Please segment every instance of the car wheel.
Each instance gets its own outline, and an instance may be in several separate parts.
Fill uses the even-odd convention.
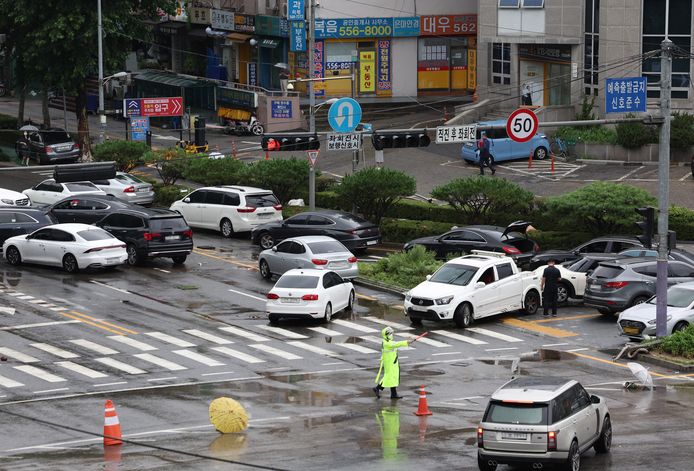
[[[69,273],[75,273],[79,271],[79,267],[76,258],[71,254],[66,254],[63,258],[62,264],[65,271]]]
[[[599,308],[597,309],[599,313],[605,316],[612,315],[612,311],[606,308]]]
[[[422,319],[418,318],[410,317],[410,324],[414,326],[421,326],[422,324]]]
[[[176,265],[180,265],[184,264],[187,258],[187,255],[180,255],[182,256],[178,256],[172,257],[173,264]]]
[[[233,234],[233,226],[230,220],[226,218],[223,218],[220,224],[220,230],[223,236],[227,238],[230,238]]]
[[[526,313],[530,315],[534,315],[538,310],[540,306],[540,296],[538,292],[534,290],[530,290],[526,295],[524,301],[524,309]]]
[[[20,251],[14,246],[8,247],[5,255],[7,260],[10,265],[16,266],[21,265],[22,261]]]
[[[264,132],[264,128],[261,124],[257,123],[251,128],[252,135],[259,136],[263,134]]]
[[[279,320],[279,316],[274,314],[269,314],[268,317],[270,324],[274,325],[278,323]]]
[[[139,264],[140,260],[140,258],[137,252],[136,248],[134,244],[128,244],[126,250],[128,258],[127,259],[127,263],[131,266],[133,266]]]
[[[353,289],[350,293],[348,301],[348,304],[346,308],[347,311],[352,312],[354,309],[355,300],[356,296],[354,291]]]
[[[270,233],[266,232],[265,232],[260,235],[259,240],[259,245],[264,249],[270,249],[274,246],[274,242],[275,242],[273,237]]]
[[[601,433],[597,441],[595,442],[594,447],[596,453],[602,454],[610,452],[612,437],[612,433],[611,422],[609,416],[605,416]]]
[[[679,321],[673,328],[673,333],[683,331],[690,325],[688,323],[684,321]]]
[[[536,149],[534,153],[533,158],[539,160],[544,160],[547,156],[547,150],[545,147],[541,146]]]
[[[332,317],[332,307],[330,301],[326,306],[324,315],[323,320],[325,323],[329,323],[331,321]]]
[[[566,462],[562,468],[567,471],[580,471],[580,454],[577,442],[575,439],[571,444],[568,454]]]
[[[646,302],[649,298],[645,296],[637,296],[637,297],[633,299],[629,306],[629,307]]]
[[[460,328],[466,328],[470,326],[473,321],[473,317],[472,308],[469,303],[465,303],[460,305],[456,309],[453,319],[456,326]]]
[[[478,467],[480,471],[494,471],[498,468],[496,464],[490,464],[490,460],[485,460],[478,452]]]
[[[567,303],[569,298],[573,297],[573,291],[571,285],[568,283],[563,283],[559,282],[557,289],[557,304],[563,304]]]
[[[269,265],[266,260],[262,259],[261,259],[259,263],[259,271],[263,279],[270,280],[272,275],[272,274],[270,270]]]

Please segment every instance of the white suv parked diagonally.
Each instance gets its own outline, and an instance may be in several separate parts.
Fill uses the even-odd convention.
[[[181,213],[190,227],[219,230],[226,237],[231,237],[234,232],[248,232],[257,225],[272,221],[282,221],[282,206],[278,199],[271,191],[252,187],[236,186],[216,186],[199,188],[190,193],[181,200],[176,201],[171,205],[170,209]]]

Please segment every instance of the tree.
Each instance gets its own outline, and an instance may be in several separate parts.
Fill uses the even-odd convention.
[[[93,156],[95,161],[114,161],[119,171],[128,172],[134,168],[142,162],[145,156],[150,150],[149,146],[142,142],[131,141],[113,140],[96,145],[94,149]]]
[[[292,158],[290,159],[284,159],[262,160],[250,165],[246,171],[246,177],[249,184],[262,188],[271,189],[277,197],[282,203],[286,203],[289,199],[301,197],[307,194],[309,178],[309,165],[306,159],[300,159]]]
[[[533,206],[533,194],[516,184],[504,179],[478,176],[454,179],[446,184],[434,188],[431,195],[437,199],[448,202],[461,215],[461,222],[468,224],[506,224],[530,214]]]
[[[387,168],[369,167],[344,177],[336,190],[340,198],[356,206],[366,219],[378,224],[391,206],[404,197],[414,194],[416,190],[416,182],[414,178],[400,171]]]
[[[164,185],[174,185],[178,179],[182,178],[186,166],[191,159],[204,157],[194,154],[189,154],[177,147],[167,149],[150,151],[143,156],[144,163],[153,163]]]

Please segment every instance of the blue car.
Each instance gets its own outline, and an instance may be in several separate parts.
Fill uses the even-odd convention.
[[[503,120],[497,120],[478,123],[477,140],[481,138],[479,129],[488,126],[504,126],[502,127],[486,130],[487,136],[491,141],[491,147],[490,151],[496,163],[509,160],[529,158],[530,152],[533,151],[533,159],[544,160],[549,154],[550,144],[547,138],[544,134],[538,133],[529,141],[522,143],[515,142],[507,135],[505,127],[507,121]],[[477,143],[467,142],[461,147],[461,156],[466,162],[477,164],[479,161],[479,152],[477,148]]]

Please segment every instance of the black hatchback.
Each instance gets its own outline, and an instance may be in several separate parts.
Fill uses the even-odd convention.
[[[136,209],[119,209],[115,210],[95,224],[127,244],[128,264],[135,265],[149,258],[162,257],[172,258],[174,264],[183,264],[193,248],[192,231],[182,216],[174,211],[162,209],[138,208]]]
[[[54,224],[58,222],[53,216],[42,209],[34,208],[26,208],[6,207],[0,209],[0,250],[5,240],[11,237],[24,234],[28,234],[42,227]]]

